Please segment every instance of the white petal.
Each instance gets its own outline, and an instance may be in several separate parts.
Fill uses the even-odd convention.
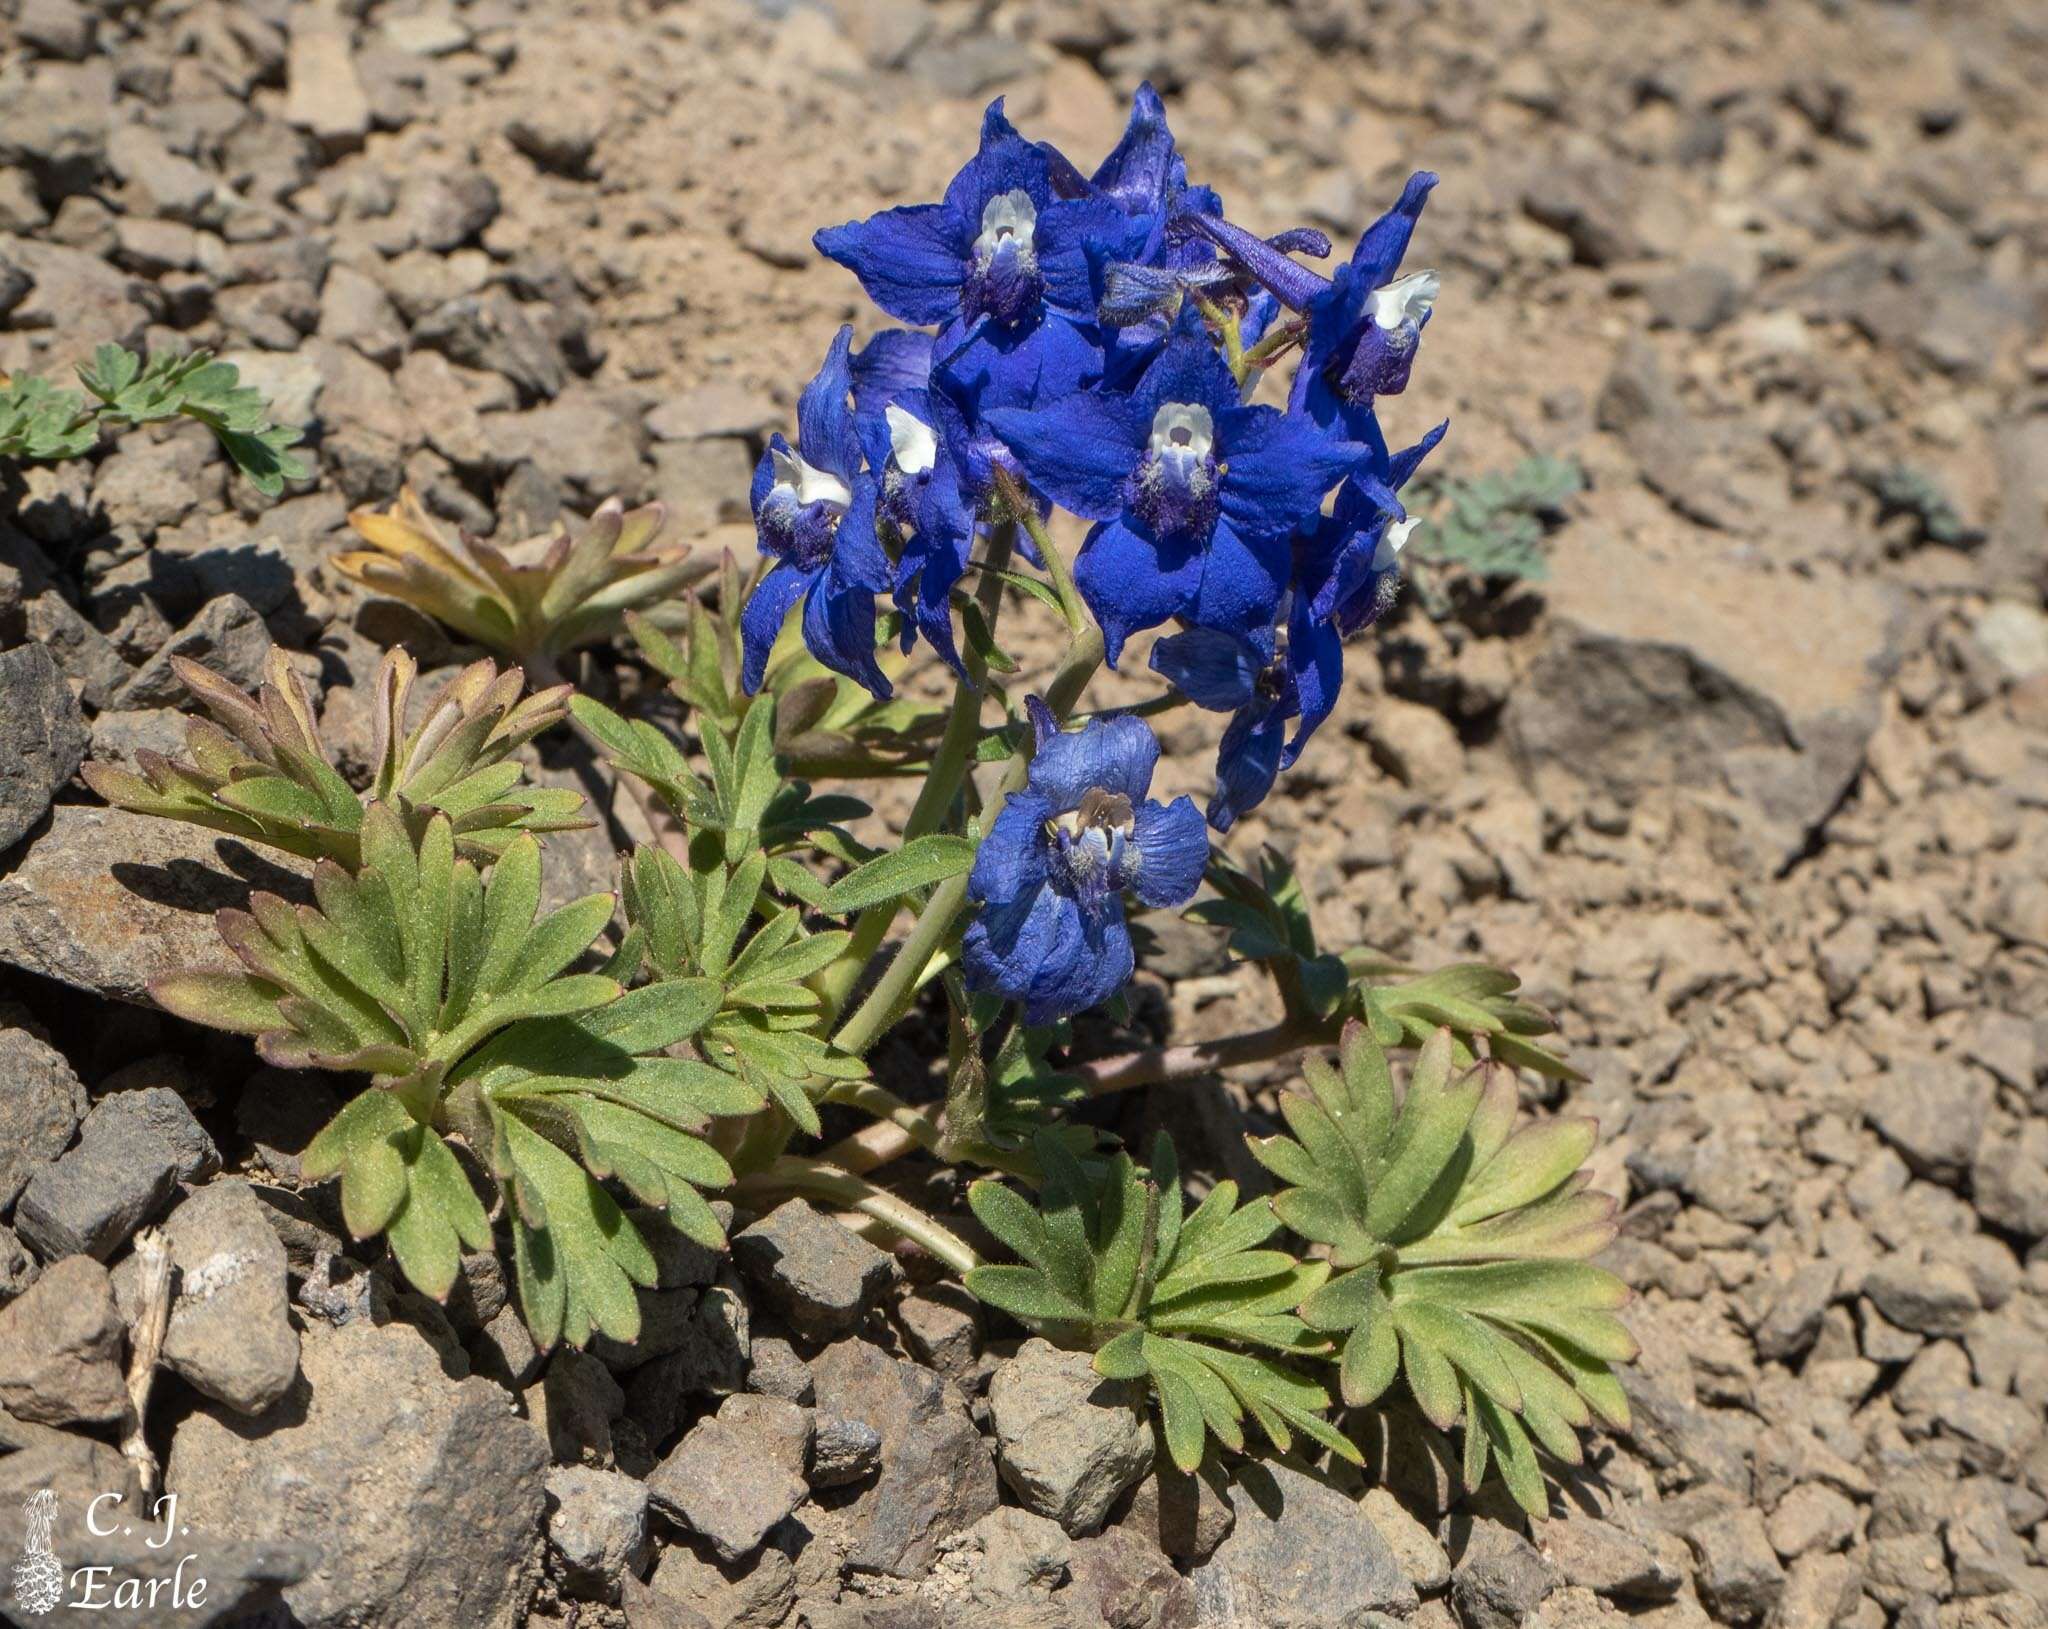
[[[1179,455],[1198,460],[1208,456],[1214,444],[1213,418],[1208,408],[1200,404],[1165,402],[1156,410],[1151,429],[1149,447],[1154,456]]]
[[[1014,189],[988,201],[982,213],[981,228],[974,245],[977,260],[990,258],[1005,242],[1013,242],[1027,251],[1035,247],[1036,208],[1028,193],[1020,189]]]
[[[1407,517],[1388,523],[1377,545],[1371,568],[1377,572],[1392,569],[1398,564],[1399,554],[1420,522],[1419,517]]]
[[[1372,291],[1370,298],[1374,322],[1383,329],[1394,330],[1410,319],[1418,322],[1432,310],[1440,289],[1440,278],[1434,271],[1423,271],[1396,280]]]
[[[885,410],[885,418],[889,428],[894,462],[904,474],[914,476],[930,471],[935,464],[936,440],[932,428],[919,420],[900,405],[891,403]]]
[[[850,488],[838,476],[809,464],[799,453],[774,450],[772,454],[777,486],[787,488],[799,504],[823,502],[845,509],[851,502]]]

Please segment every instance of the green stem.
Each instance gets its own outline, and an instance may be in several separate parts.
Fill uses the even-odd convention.
[[[920,983],[923,970],[941,946],[967,902],[968,874],[959,875],[940,885],[931,896],[907,939],[867,996],[834,1037],[834,1045],[847,1052],[863,1055],[908,1007]],[[1067,714],[1103,659],[1101,630],[1088,625],[1077,633],[1047,688],[1046,701],[1057,717]],[[1028,741],[1012,755],[1002,785],[984,809],[984,831],[995,822],[1008,795],[1024,786],[1029,764]]]
[[[962,659],[966,672],[957,679],[945,727],[930,769],[902,832],[903,843],[938,830],[968,774],[979,733],[987,663],[970,644]],[[857,918],[848,947],[813,982],[830,1016],[839,1012],[882,943],[903,901],[896,899],[869,908]],[[994,637],[1003,584],[1001,574],[1010,561],[1015,539],[1015,525],[1006,521],[993,528],[975,598],[990,636]]]
[[[788,1193],[818,1198],[855,1210],[914,1243],[962,1274],[982,1264],[977,1253],[964,1239],[912,1205],[861,1178],[815,1159],[785,1154],[757,1175],[743,1179],[733,1191],[738,1198],[755,1200]]]
[[[1078,636],[1089,623],[1088,612],[1077,591],[1064,556],[1053,542],[1035,503],[1018,482],[1006,471],[998,470],[996,478],[997,486],[1006,507],[1027,532],[1039,553],[1071,633]]]

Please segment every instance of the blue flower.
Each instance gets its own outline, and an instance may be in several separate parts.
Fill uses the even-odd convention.
[[[1268,242],[1214,214],[1187,212],[1182,220],[1218,246],[1287,307],[1307,317],[1302,360],[1293,382],[1289,409],[1308,413],[1318,424],[1340,427],[1346,437],[1385,449],[1371,408],[1376,397],[1404,391],[1423,327],[1430,318],[1439,290],[1439,278],[1430,270],[1395,278],[1424,205],[1438,178],[1431,172],[1417,172],[1407,183],[1398,203],[1362,234],[1350,258],[1327,279],[1283,253],[1284,239]]]
[[[1375,459],[1353,473],[1340,490],[1331,513],[1305,534],[1297,549],[1297,581],[1315,619],[1332,622],[1346,639],[1377,619],[1391,605],[1398,582],[1398,555],[1414,525],[1395,495],[1449,428],[1446,420],[1427,433],[1421,441],[1399,453]]]
[[[1106,198],[1056,198],[1048,153],[1024,140],[1004,116],[1000,97],[986,110],[978,153],[953,179],[940,203],[899,207],[815,234],[814,242],[823,254],[854,272],[875,304],[901,321],[962,331],[984,318],[1013,337],[1031,333],[1044,321],[1093,322],[1094,304],[1090,252],[1103,253],[1132,235],[1129,221]]]
[[[1072,512],[1095,522],[1076,563],[1075,583],[1103,630],[1107,658],[1113,667],[1129,634],[1176,618],[1238,635],[1271,652],[1273,623],[1292,571],[1290,536],[1367,449],[1338,440],[1303,417],[1241,404],[1235,380],[1191,309],[1131,392],[1089,391],[1039,410],[992,409],[984,415],[1044,493]]]
[[[1317,619],[1297,596],[1284,623],[1284,636],[1270,655],[1241,637],[1208,628],[1191,628],[1156,642],[1150,664],[1201,708],[1234,714],[1219,745],[1215,789],[1206,812],[1209,824],[1221,833],[1268,795],[1280,771],[1296,761],[1309,736],[1332,709],[1342,680],[1341,637],[1329,619]],[[1286,738],[1287,722],[1299,718],[1303,723],[1291,741]]]
[[[1029,702],[1038,741],[1026,788],[1008,799],[981,845],[969,880],[969,896],[983,907],[964,935],[964,964],[969,987],[1023,1003],[1025,1024],[1046,1024],[1108,1001],[1129,980],[1135,962],[1122,897],[1127,889],[1149,908],[1177,907],[1193,897],[1207,863],[1208,843],[1200,813],[1185,795],[1166,805],[1147,797],[1160,747],[1148,726],[1130,716],[1091,720],[1077,733],[1061,734],[1049,710],[1034,696]]]
[[[798,447],[774,434],[756,470],[750,494],[760,547],[777,562],[750,595],[740,619],[743,648],[742,682],[749,694],[759,690],[771,649],[789,610],[802,599],[804,644],[821,664],[855,680],[883,700],[892,692],[875,659],[875,596],[890,587],[891,567],[876,530],[877,479],[862,468],[862,448],[851,405],[850,326],[841,328],[820,371],[798,401]]]

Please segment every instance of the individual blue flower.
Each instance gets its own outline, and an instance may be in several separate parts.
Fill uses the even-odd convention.
[[[1056,198],[1047,153],[1022,138],[1003,114],[1000,97],[986,109],[978,153],[954,178],[940,203],[900,207],[817,233],[813,241],[824,255],[853,271],[877,306],[903,322],[962,330],[985,318],[1012,336],[1030,333],[1045,321],[1093,322],[1094,297],[1089,253],[1105,253],[1131,235],[1130,222],[1105,198]]]
[[[1183,222],[1223,249],[1285,306],[1307,318],[1302,359],[1293,383],[1289,408],[1306,413],[1320,424],[1338,427],[1347,438],[1385,448],[1371,407],[1378,396],[1396,394],[1406,387],[1422,329],[1433,312],[1440,279],[1431,270],[1396,278],[1424,204],[1438,178],[1429,171],[1412,175],[1396,205],[1363,232],[1350,259],[1327,278],[1291,259],[1276,240],[1270,243],[1214,214],[1184,213]]]
[[[1063,734],[1043,701],[1028,699],[1037,740],[1026,787],[1009,798],[982,842],[969,878],[969,896],[982,907],[966,932],[963,949],[968,988],[1023,1003],[1028,1026],[1049,1023],[1093,1008],[1116,994],[1131,977],[1135,961],[1122,898],[1127,889],[1149,908],[1179,907],[1194,895],[1207,864],[1208,842],[1201,815],[1185,795],[1166,805],[1147,798],[1160,747],[1148,726],[1135,717],[1093,718],[1079,732]]]
[[[891,587],[891,566],[876,533],[877,482],[862,466],[862,448],[851,405],[850,327],[840,328],[821,370],[799,397],[797,448],[775,433],[757,467],[750,494],[760,548],[776,562],[746,602],[740,620],[743,648],[742,683],[750,694],[760,689],[770,651],[789,610],[802,599],[804,644],[821,664],[860,683],[882,700],[892,691],[875,658],[875,596]]]
[[[1342,676],[1341,638],[1330,620],[1315,618],[1303,600],[1296,598],[1270,655],[1240,636],[1206,628],[1190,628],[1157,641],[1150,664],[1201,708],[1233,714],[1219,745],[1215,789],[1207,810],[1208,823],[1221,833],[1268,795],[1280,771],[1295,761],[1307,739],[1333,707]],[[1287,740],[1286,724],[1297,717],[1304,723],[1293,740]]]
[[[1113,667],[1129,634],[1176,618],[1241,636],[1271,654],[1272,629],[1292,568],[1290,536],[1367,449],[1339,440],[1301,416],[1241,403],[1237,383],[1191,308],[1131,392],[1081,392],[1043,410],[992,409],[985,415],[1044,493],[1075,514],[1096,522],[1075,564],[1075,583],[1103,631],[1106,657]]]
[[[1304,533],[1296,548],[1296,577],[1314,619],[1333,622],[1342,637],[1349,638],[1388,610],[1398,583],[1398,556],[1415,524],[1395,495],[1447,431],[1448,421],[1438,424],[1416,444],[1396,454],[1367,461],[1345,481],[1330,514]]]

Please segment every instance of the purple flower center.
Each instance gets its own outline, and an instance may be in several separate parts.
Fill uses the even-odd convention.
[[[973,243],[972,260],[963,283],[963,317],[970,322],[985,314],[1004,327],[1014,327],[1034,314],[1042,300],[1045,286],[1036,251],[1036,207],[1026,191],[1014,189],[988,201],[983,210],[980,231]]]

